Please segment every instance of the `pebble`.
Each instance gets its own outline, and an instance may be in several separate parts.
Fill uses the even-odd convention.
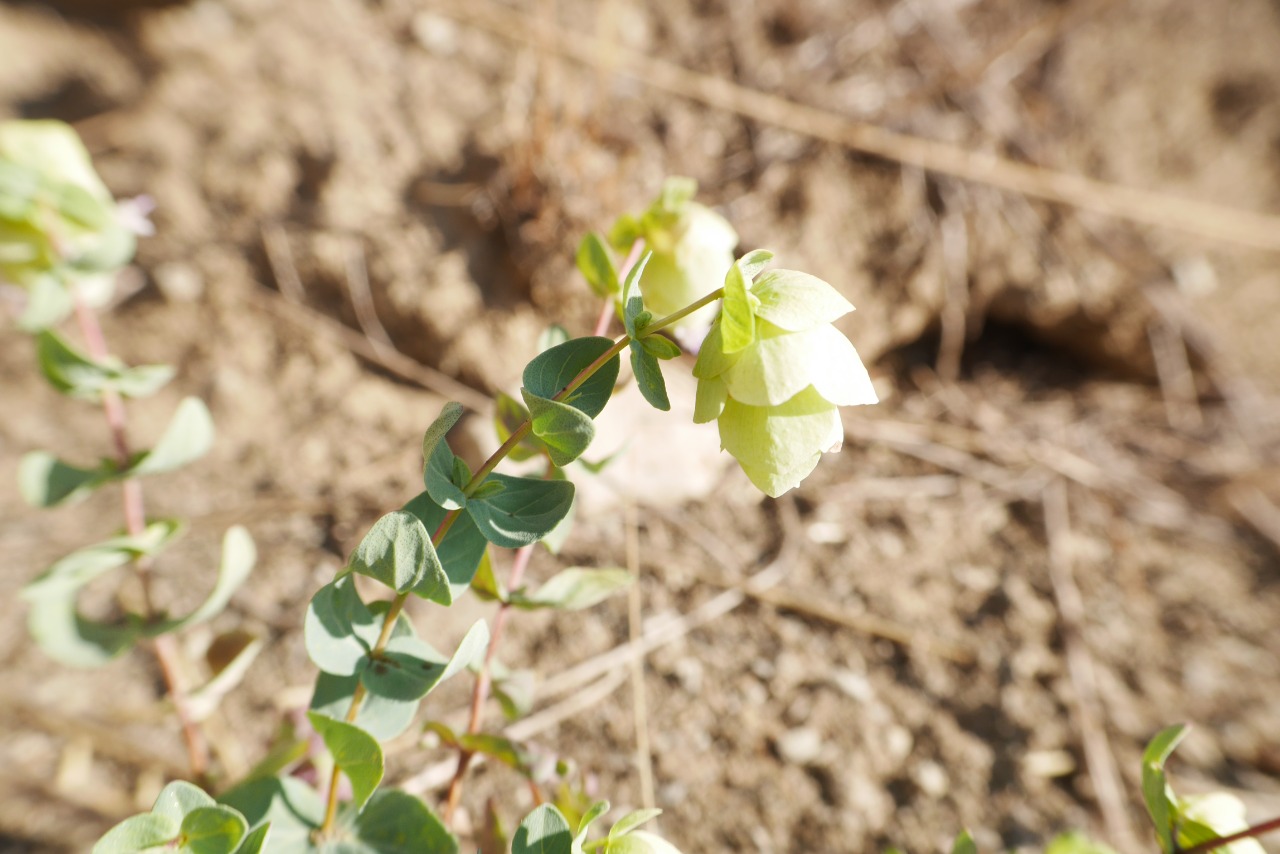
[[[945,770],[936,762],[927,760],[919,763],[914,770],[913,776],[914,780],[924,794],[934,798],[939,798],[946,794],[949,788],[949,781]]]
[[[863,674],[847,669],[836,669],[831,675],[832,682],[839,691],[852,699],[865,703],[869,702],[875,698],[875,692],[868,678]]]
[[[159,264],[152,272],[153,278],[164,297],[172,303],[187,303],[197,301],[204,293],[204,281],[199,271],[193,266],[183,262],[176,261]]]
[[[822,735],[815,729],[808,727],[800,727],[788,731],[778,738],[777,743],[778,752],[781,758],[790,763],[798,765],[804,765],[813,762],[820,754],[823,744]]]

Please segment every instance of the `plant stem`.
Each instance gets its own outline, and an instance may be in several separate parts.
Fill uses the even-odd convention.
[[[1214,839],[1209,840],[1181,850],[1181,854],[1206,854],[1213,850],[1244,839],[1258,837],[1280,829],[1280,817],[1267,821],[1238,832]]]
[[[153,639],[152,647],[169,697],[179,721],[193,777],[201,784],[208,784],[209,750],[202,731],[190,711],[180,663],[180,653],[173,635],[161,634]],[[123,468],[130,464],[132,455],[127,436],[127,418],[122,398],[113,388],[103,390],[102,404],[118,463]],[[105,361],[110,355],[97,314],[75,293],[74,304],[76,319],[90,357],[96,361]],[[122,484],[122,500],[126,529],[131,536],[141,536],[146,528],[145,505],[141,482],[135,478],[126,478]],[[133,564],[141,588],[145,620],[151,620],[156,614],[151,585],[151,559],[146,557],[136,559]]]
[[[484,703],[490,686],[490,669],[509,608],[504,602],[496,615],[484,661],[473,692],[468,733],[478,732]],[[499,464],[532,430],[531,419],[525,419],[477,470],[462,491],[469,498]],[[611,359],[627,347],[632,339],[624,335],[614,342],[611,347],[579,372],[552,400],[562,401],[575,391]],[[639,337],[647,337],[722,297],[722,287],[690,305],[647,326]],[[341,770],[335,766],[331,776],[324,821],[315,834],[323,839],[331,834],[336,820],[338,787]],[[379,639],[369,654],[376,658],[385,648],[396,619],[409,595],[403,592],[395,597],[385,617]],[[472,756],[463,751],[449,790],[445,820],[448,825],[459,798],[461,783]],[[532,546],[526,546],[516,551],[509,582],[510,589],[519,584],[532,553]],[[461,511],[452,509],[445,516],[432,538],[433,546],[438,547]],[[346,717],[347,722],[354,722],[366,693],[362,684],[357,684]],[[619,276],[623,278],[640,255],[634,248]]]
[[[505,602],[500,605],[493,622],[490,641],[473,689],[467,733],[474,734],[480,732],[484,705],[488,697],[491,684],[493,662],[496,657],[496,650],[511,608],[509,604]],[[449,826],[460,799],[463,780],[474,755],[471,751],[462,750],[459,754],[458,763],[453,777],[450,782],[444,815],[444,823]],[[527,545],[515,551],[508,582],[508,589],[513,590],[519,587],[532,556],[534,545]]]

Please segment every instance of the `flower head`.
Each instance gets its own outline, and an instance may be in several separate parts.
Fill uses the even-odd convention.
[[[726,270],[734,263],[733,252],[739,237],[727,220],[708,208],[692,200],[698,184],[688,178],[672,178],[667,180],[658,199],[640,217],[626,216],[619,219],[610,233],[610,242],[623,251],[637,239],[644,239],[652,254],[641,282],[645,307],[659,317],[674,313],[718,288]],[[676,323],[700,337],[711,323],[715,309],[711,306],[687,317]]]
[[[718,421],[722,447],[735,457],[749,478],[764,492],[775,497],[798,485],[815,467],[823,452],[838,450],[844,434],[837,407],[878,402],[867,372],[852,344],[831,323],[854,308],[830,285],[808,274],[786,270],[771,270],[749,284],[750,276],[771,257],[769,253],[753,253],[735,264],[726,276],[724,305],[702,346],[694,371],[698,384],[694,422]]]

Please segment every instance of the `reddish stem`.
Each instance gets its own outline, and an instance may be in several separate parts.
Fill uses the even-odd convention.
[[[1189,848],[1181,850],[1181,854],[1205,854],[1216,849],[1244,839],[1258,837],[1280,829],[1280,817],[1267,821],[1238,832],[1203,842]]]
[[[198,782],[207,783],[209,751],[201,729],[190,712],[180,668],[180,654],[174,638],[166,634],[153,638],[153,648],[166,688],[180,723],[192,773]],[[127,420],[122,398],[114,389],[105,389],[102,396],[104,415],[110,431],[117,461],[122,469],[130,464],[132,456],[127,437]],[[96,313],[77,296],[74,303],[77,322],[90,357],[96,361],[103,361],[110,356]],[[142,536],[146,527],[145,505],[141,482],[134,478],[126,478],[122,484],[122,499],[126,530],[132,536]],[[133,563],[141,586],[145,616],[149,620],[156,614],[150,581],[151,561],[147,558],[140,558]]]

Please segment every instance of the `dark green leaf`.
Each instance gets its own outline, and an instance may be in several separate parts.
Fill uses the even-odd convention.
[[[455,600],[466,591],[488,547],[488,543],[469,514],[465,512],[458,514],[436,548],[443,570],[449,581],[450,601]],[[447,515],[447,511],[434,502],[425,491],[413,499],[402,508],[417,517],[433,538]],[[415,589],[414,593],[425,598],[425,592]]]
[[[455,465],[456,458],[445,442],[438,442],[428,460],[424,472],[424,484],[428,493],[434,502],[449,510],[459,509],[466,506],[467,498],[463,491],[464,483],[460,484],[455,481],[456,470]]]
[[[576,257],[576,265],[595,294],[607,298],[616,295],[619,290],[617,274],[608,251],[602,239],[596,233],[588,233],[579,244]]]
[[[637,381],[637,386],[646,400],[652,406],[661,411],[670,411],[670,405],[665,382],[659,362],[646,348],[633,345],[630,352],[631,365]]]
[[[388,643],[386,650],[363,671],[361,680],[370,695],[401,701],[415,701],[422,698],[438,684],[463,669],[484,652],[489,639],[488,627],[484,621],[478,621],[470,629],[451,658],[447,660],[428,644],[416,638],[405,636],[394,638]]]
[[[568,822],[555,806],[549,804],[544,804],[533,811],[521,822],[514,836],[512,846],[512,854],[572,854],[573,838]]]
[[[382,780],[384,769],[383,753],[377,740],[359,727],[345,722],[332,719],[310,711],[308,717],[316,731],[322,738],[334,761],[351,783],[354,807],[357,812],[364,807]]]
[[[585,451],[594,437],[595,428],[591,417],[575,407],[535,395],[527,389],[522,388],[521,392],[532,417],[532,432],[545,443],[552,462],[558,466],[564,466],[576,459]]]
[[[246,818],[252,831],[270,824],[271,853],[290,854],[315,851],[310,842],[311,833],[323,822],[324,802],[314,788],[295,777],[267,777],[254,779],[236,786],[219,797],[220,802],[237,810]]]
[[[492,474],[488,478],[504,484],[505,488],[501,494],[482,500],[472,500],[466,511],[472,518],[483,536],[490,542],[504,548],[517,548],[534,543],[555,528],[568,512],[573,500],[574,486],[568,482],[516,477],[500,474]]]
[[[755,318],[747,288],[747,284],[740,266],[736,264],[729,269],[725,279],[723,303],[720,318],[720,332],[723,352],[727,354],[739,353],[755,340]]]
[[[541,586],[535,593],[528,595],[515,591],[510,594],[511,603],[516,607],[528,610],[543,608],[553,608],[563,610],[578,610],[593,606],[629,586],[635,579],[625,570],[616,568],[602,569],[592,569],[573,567],[559,572]]]
[[[115,372],[112,367],[92,360],[70,346],[56,333],[47,329],[39,332],[36,339],[37,357],[41,370],[47,381],[56,389],[64,394],[91,399],[95,398],[109,382]]]
[[[24,499],[33,507],[46,508],[56,506],[68,500],[80,498],[99,486],[117,478],[118,474],[115,465],[106,461],[92,469],[79,468],[63,462],[47,452],[35,451],[24,455],[20,463],[18,475],[20,491]]]
[[[622,287],[623,312],[624,325],[629,338],[635,339],[638,335],[637,324],[637,319],[644,309],[644,305],[640,285],[644,269],[652,256],[652,251],[646,251],[639,261],[629,270]]]
[[[263,824],[250,832],[242,839],[239,847],[235,850],[235,854],[261,854],[264,848],[270,829],[269,824]]]
[[[525,421],[529,419],[529,414],[523,405],[505,393],[499,392],[495,398],[495,431],[500,443],[505,443]],[[508,455],[513,461],[522,461],[539,456],[542,452],[542,444],[534,437],[527,434],[524,438],[512,448]]]
[[[397,510],[385,515],[377,521],[354,552],[347,566],[351,571],[377,579],[399,593],[424,591],[418,595],[448,605],[452,600],[448,580],[431,538],[422,521],[413,513],[403,510]]]
[[[354,850],[360,854],[457,854],[458,841],[423,801],[405,792],[393,789],[377,792],[362,812],[354,819],[353,832],[360,846]],[[336,848],[332,854],[341,854]]]
[[[681,355],[682,351],[676,343],[660,334],[653,334],[640,339],[641,346],[649,353],[658,359],[663,360],[673,359]]]
[[[541,398],[553,399],[584,370],[613,347],[613,341],[604,337],[585,337],[571,340],[536,356],[526,367],[523,373],[523,386]],[[607,361],[577,389],[561,401],[582,411],[593,418],[601,412],[611,396],[618,375],[619,361],[616,356]]]

